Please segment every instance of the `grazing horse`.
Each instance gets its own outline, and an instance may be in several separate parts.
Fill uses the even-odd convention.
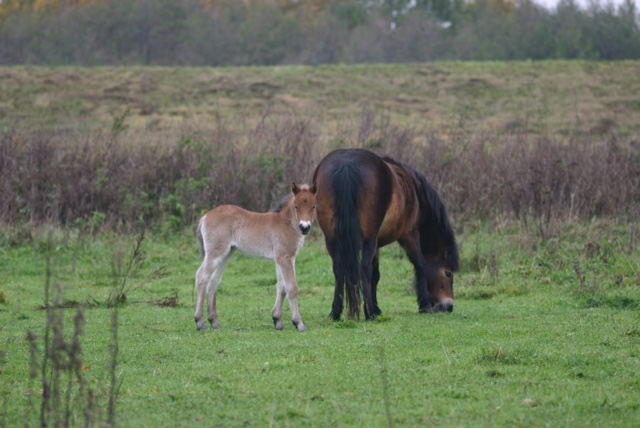
[[[272,316],[276,330],[283,330],[283,325],[281,317],[284,298],[288,298],[292,314],[292,322],[299,331],[307,331],[299,313],[298,298],[299,287],[296,279],[295,260],[315,217],[316,205],[315,195],[317,187],[304,185],[299,187],[294,182],[291,188],[293,193],[273,211],[266,213],[257,213],[248,211],[234,205],[221,205],[210,211],[200,219],[197,231],[204,259],[196,274],[197,300],[195,314],[195,320],[198,330],[206,330],[203,311],[206,290],[208,305],[208,319],[214,329],[220,328],[217,316],[216,295],[225,269],[236,249],[251,257],[269,259],[275,261],[277,270],[277,294]]]
[[[443,202],[424,176],[411,167],[387,157],[381,157],[365,149],[341,149],[329,153],[317,166],[313,178],[318,187],[316,198],[318,206],[317,220],[324,234],[327,249],[332,259],[335,278],[335,291],[330,319],[339,320],[343,309],[343,299],[348,301],[350,318],[359,318],[361,296],[364,300],[365,319],[373,319],[381,313],[376,297],[379,278],[379,248],[397,241],[407,254],[415,269],[415,287],[420,312],[454,311],[453,272],[459,270],[459,254],[454,234]]]

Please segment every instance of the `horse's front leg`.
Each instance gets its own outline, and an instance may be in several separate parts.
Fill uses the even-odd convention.
[[[419,237],[417,233],[399,241],[400,244],[407,254],[411,262],[414,266],[415,274],[415,284],[418,303],[420,313],[431,312],[433,311],[432,305],[429,297],[427,277],[427,272],[428,266],[420,248]]]
[[[287,297],[290,305],[292,316],[292,322],[296,327],[298,331],[306,331],[306,327],[305,327],[300,314],[298,302],[299,286],[297,282],[295,268],[295,257],[284,256],[276,258],[277,267],[282,277]],[[275,313],[276,308],[274,308]]]

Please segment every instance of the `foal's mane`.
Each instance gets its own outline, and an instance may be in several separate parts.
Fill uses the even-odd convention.
[[[271,212],[280,213],[288,203],[289,203],[294,196],[293,193],[289,192],[288,194],[282,197],[270,211]],[[310,189],[309,185],[305,184],[298,186],[302,190],[308,190]]]
[[[454,272],[460,269],[459,252],[452,226],[449,220],[445,206],[437,192],[430,184],[425,176],[410,165],[400,162],[388,156],[383,156],[383,160],[388,163],[395,165],[407,171],[412,178],[419,201],[420,215],[421,245],[423,253],[432,254],[443,251],[437,247],[437,240],[432,239],[436,233],[443,242],[446,251],[444,251],[447,263]]]
[[[290,193],[281,198],[277,203],[270,211],[271,212],[279,213],[289,202],[293,197],[293,195],[290,191]]]

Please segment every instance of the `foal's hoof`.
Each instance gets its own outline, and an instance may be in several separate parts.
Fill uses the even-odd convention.
[[[203,325],[197,325],[197,330],[200,331],[205,331],[206,329],[206,325],[202,324]]]
[[[301,322],[295,323],[297,322],[292,321],[292,322],[299,332],[306,332],[307,330],[303,323]]]
[[[283,330],[283,324],[281,319],[279,318],[273,318],[274,325],[275,329],[279,331]]]

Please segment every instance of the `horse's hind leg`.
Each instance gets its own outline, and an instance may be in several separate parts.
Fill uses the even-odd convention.
[[[380,278],[379,263],[379,253],[377,249],[372,262],[372,268],[371,289],[373,305],[373,312],[376,317],[382,313],[378,305],[377,298],[377,286],[379,282]]]
[[[344,293],[345,283],[344,276],[339,272],[341,271],[338,265],[339,261],[334,257],[335,251],[335,242],[330,242],[327,238],[327,249],[332,258],[333,271],[335,280],[334,296],[332,306],[332,310],[329,317],[332,321],[340,321],[344,306]]]
[[[278,319],[281,330],[282,324],[281,320],[283,299],[282,292],[284,291],[289,301],[292,315],[292,322],[296,327],[298,331],[307,331],[300,314],[298,302],[299,286],[296,279],[295,266],[295,258],[283,257],[276,260],[279,279],[278,284],[278,295],[274,309],[273,316],[276,329],[278,329]]]
[[[374,304],[374,300],[378,300],[374,296],[373,279],[374,267],[376,252],[376,240],[370,240],[364,243],[362,251],[361,267],[362,283],[362,289],[364,304],[365,319],[370,320],[375,319],[380,313],[379,308]]]

